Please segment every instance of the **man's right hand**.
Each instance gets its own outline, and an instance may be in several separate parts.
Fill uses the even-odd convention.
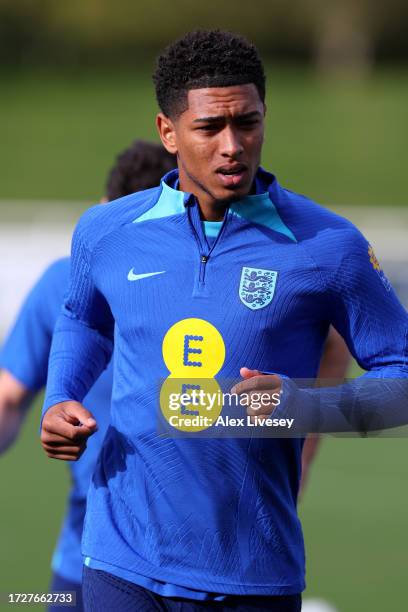
[[[91,413],[83,407],[81,403],[74,401],[67,401],[56,404],[48,409],[44,416],[42,423],[41,436],[41,443],[48,457],[68,461],[74,461],[78,460],[84,451],[89,437],[97,431],[97,424]]]

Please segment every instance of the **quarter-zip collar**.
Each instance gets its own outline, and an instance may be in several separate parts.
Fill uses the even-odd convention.
[[[162,179],[162,185],[163,193],[168,201],[170,207],[175,208],[174,204],[176,201],[178,206],[181,201],[180,193],[182,195],[182,199],[185,206],[191,205],[196,199],[194,195],[188,192],[184,192],[179,189],[179,174],[177,169],[175,169],[166,174]],[[248,205],[253,201],[259,201],[261,196],[268,196],[268,190],[273,181],[277,181],[274,175],[268,173],[263,169],[259,167],[255,179],[255,194],[249,195],[236,202],[236,204],[244,200]]]
[[[210,249],[212,250],[220,239],[230,216],[234,216],[249,222],[264,226],[276,232],[284,235],[292,241],[297,242],[290,228],[286,226],[279,214],[276,204],[281,197],[282,190],[275,176],[269,173],[260,167],[255,175],[255,194],[248,195],[231,203],[224,218],[223,224],[216,240]],[[162,192],[159,200],[159,204],[163,199],[163,206],[168,210],[168,214],[181,213],[184,205],[185,212],[189,210],[189,217],[198,241],[201,252],[204,253],[209,248],[202,226],[199,207],[197,199],[193,194],[179,190],[179,174],[177,169],[165,175],[162,180]]]

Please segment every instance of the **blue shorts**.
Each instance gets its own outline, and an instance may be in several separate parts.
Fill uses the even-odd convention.
[[[76,593],[76,606],[59,606],[55,604],[50,604],[47,609],[47,612],[83,612],[82,589],[82,585],[76,582],[70,581],[55,573],[52,576],[50,587],[50,592],[55,592],[68,591]]]
[[[164,597],[137,585],[109,573],[84,566],[83,581],[83,591],[84,607],[86,612],[101,612],[105,610],[120,612],[198,612],[211,610],[221,612],[301,612],[301,595],[273,596],[239,596],[233,595],[222,601],[196,601],[179,598]]]

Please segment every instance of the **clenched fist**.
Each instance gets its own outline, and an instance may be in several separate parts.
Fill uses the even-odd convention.
[[[97,424],[91,413],[82,406],[79,402],[73,401],[67,401],[56,404],[48,409],[43,418],[41,432],[41,443],[48,457],[68,461],[74,461],[78,460],[84,451],[89,437],[97,431]]]

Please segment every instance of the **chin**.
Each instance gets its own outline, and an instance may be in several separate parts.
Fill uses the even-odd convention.
[[[238,200],[247,196],[250,192],[250,188],[246,187],[240,187],[236,189],[226,189],[222,190],[222,194],[217,195],[217,199],[224,202],[232,202]]]
[[[223,195],[220,199],[223,202],[229,202],[227,203],[235,202],[244,198],[248,195],[249,195],[249,189],[242,189],[242,186],[241,189],[237,189],[233,191],[229,190],[225,191]]]

